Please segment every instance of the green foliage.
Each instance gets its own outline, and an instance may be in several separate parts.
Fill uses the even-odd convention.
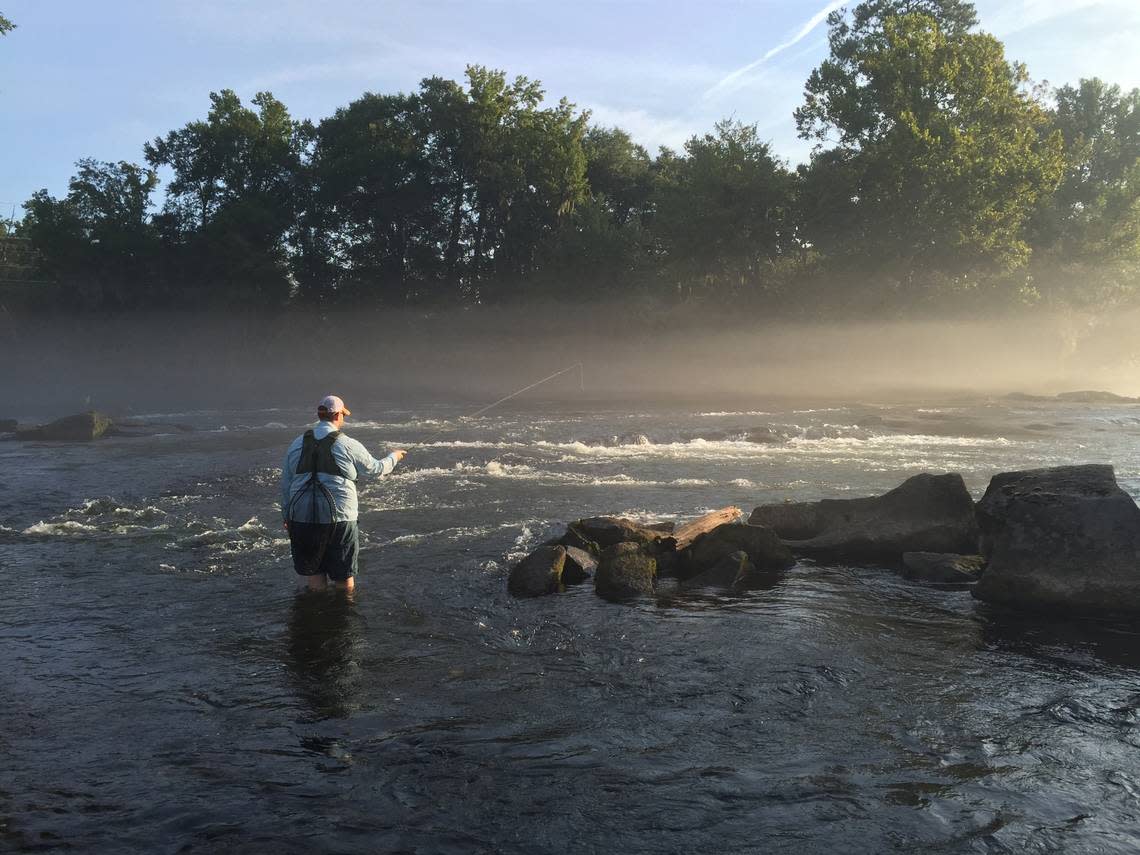
[[[683,291],[702,290],[732,294],[762,291],[770,265],[791,249],[793,237],[789,225],[793,190],[791,173],[771,155],[769,146],[760,140],[755,126],[726,121],[716,124],[715,133],[689,139],[683,158],[665,149],[659,159],[653,228],[667,262],[668,279]]]
[[[317,124],[295,120],[273,95],[259,92],[248,106],[230,89],[211,94],[208,114],[144,145],[147,166],[81,160],[64,199],[34,193],[21,223],[0,223],[0,237],[18,230],[17,249],[59,285],[59,304],[77,308],[249,304],[265,309],[294,301],[319,305],[518,301],[540,296],[596,298],[637,293],[685,299],[723,299],[767,313],[896,313],[921,307],[986,309],[999,302],[1105,304],[1135,299],[1140,267],[1140,95],[1092,79],[1056,90],[1050,110],[1029,90],[1026,69],[1006,61],[1000,41],[977,31],[974,5],[958,0],[870,0],[829,17],[830,55],[810,76],[796,119],[801,135],[818,143],[810,161],[791,172],[750,124],[727,120],[654,158],[622,129],[588,126],[589,117],[564,99],[552,106],[536,81],[473,65],[462,82],[429,77],[411,94],[365,94]],[[159,211],[151,206],[159,169],[170,176]]]
[[[0,35],[5,35],[17,27],[13,22],[1,14],[0,15]]]
[[[467,70],[467,88],[439,78],[424,79],[418,94],[393,96],[365,95],[320,124],[313,160],[318,231],[326,235],[321,266],[341,297],[368,295],[386,301],[442,296],[486,300],[535,275],[543,247],[586,196],[586,161],[582,143],[586,119],[564,100],[554,107],[542,108],[542,87],[520,76],[509,83],[503,73],[474,65]]]
[[[853,26],[834,16],[831,27],[832,55],[808,78],[804,105],[795,114],[801,136],[822,141],[835,132],[839,143],[831,150],[819,150],[804,174],[804,239],[818,246],[905,285],[930,275],[969,278],[1025,263],[1029,250],[1023,236],[1029,216],[1060,179],[1063,163],[1061,135],[1049,133],[1046,112],[1025,92],[1026,70],[1005,60],[1001,43],[987,34],[967,32],[974,19],[968,3],[879,3],[873,15],[864,3],[855,10]],[[887,14],[892,8],[937,6],[938,16],[915,11]]]
[[[267,92],[257,93],[252,103],[256,110],[245,107],[233,91],[210,93],[211,108],[206,119],[195,121],[144,146],[147,162],[154,167],[167,167],[173,171],[159,227],[189,284],[212,287],[223,301],[281,302],[290,294],[286,236],[298,221],[303,157],[313,132],[309,123],[293,121],[284,105]]]
[[[78,162],[78,173],[69,181],[69,192],[64,199],[54,199],[44,190],[38,191],[24,206],[26,214],[20,233],[30,238],[43,257],[47,273],[59,281],[70,298],[87,306],[133,306],[158,302],[158,295],[152,291],[158,251],[156,236],[148,218],[149,199],[158,182],[155,172],[127,162],[107,163],[86,159]]]
[[[1065,174],[1056,193],[1046,201],[1037,223],[1036,243],[1068,259],[1091,263],[1140,258],[1140,90],[1134,89],[1126,93],[1095,78],[1081,81],[1077,87],[1064,86],[1054,92],[1056,105],[1051,115],[1053,125],[1064,139],[1067,154]]]

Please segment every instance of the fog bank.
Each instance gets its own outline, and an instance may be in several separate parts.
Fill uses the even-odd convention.
[[[158,314],[111,317],[0,317],[2,417],[45,418],[92,407],[120,414],[223,408],[304,407],[329,392],[378,404],[452,403],[474,409],[576,362],[583,363],[584,389],[573,371],[527,394],[526,398],[640,404],[688,401],[740,405],[777,397],[814,401],[1027,393],[1048,394],[1077,389],[1102,389],[1125,395],[1140,395],[1140,346],[1135,339],[1137,315],[998,317],[983,321],[925,321],[835,324],[793,324],[735,317],[721,310],[692,311],[626,304],[550,305],[525,310],[482,307],[446,312],[399,311],[343,314]]]

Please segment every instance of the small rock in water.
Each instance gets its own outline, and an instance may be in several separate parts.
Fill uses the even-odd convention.
[[[570,525],[567,535],[606,548],[622,542],[633,542],[647,544],[654,543],[669,536],[669,532],[658,528],[642,525],[625,518],[602,516],[578,520]]]
[[[508,591],[513,595],[519,597],[532,597],[555,593],[560,590],[567,552],[563,546],[541,546],[517,564],[511,569],[508,581]]]
[[[698,537],[681,555],[682,566],[691,573],[700,573],[717,564],[725,557],[739,551],[743,551],[751,563],[762,570],[775,571],[787,569],[794,564],[794,557],[772,529],[763,526],[733,522],[720,525]]]
[[[904,577],[912,580],[943,584],[959,584],[976,582],[985,568],[985,559],[980,555],[964,555],[951,553],[907,552],[902,557]]]
[[[565,546],[566,557],[561,578],[563,584],[579,584],[590,578],[596,570],[598,562],[588,551],[572,546]]]
[[[595,592],[604,597],[615,599],[624,599],[643,594],[653,594],[656,575],[656,560],[644,552],[642,544],[634,542],[622,542],[606,548],[600,557],[595,577]]]

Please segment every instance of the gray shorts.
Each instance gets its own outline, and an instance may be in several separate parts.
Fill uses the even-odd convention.
[[[330,523],[308,523],[291,521],[289,525],[290,546],[296,573],[303,576],[325,575],[334,581],[344,581],[356,574],[358,569],[359,541],[357,521]]]

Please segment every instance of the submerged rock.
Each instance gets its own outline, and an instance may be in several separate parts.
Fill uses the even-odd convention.
[[[784,444],[787,440],[787,436],[772,429],[767,427],[759,427],[748,430],[744,435],[744,441],[755,444]]]
[[[518,597],[531,597],[554,593],[560,590],[568,550],[561,546],[542,546],[519,562],[511,569],[508,581],[508,592]]]
[[[965,555],[949,553],[907,552],[902,555],[903,568],[902,575],[911,580],[942,584],[963,584],[977,581],[985,567],[985,558],[980,555]]]
[[[1140,399],[1133,397],[1128,397],[1101,390],[1079,390],[1057,394],[1056,399],[1062,401],[1078,403],[1140,403]]]
[[[595,590],[600,596],[616,599],[622,599],[636,596],[640,594],[653,594],[656,575],[656,560],[644,551],[644,544],[633,542],[622,542],[606,548],[600,557],[595,576]]]
[[[1085,612],[1140,612],[1140,507],[1118,486],[1112,466],[1093,464],[1004,473],[994,476],[977,508],[983,554],[988,560],[987,570],[973,590],[975,598],[1030,609],[1061,609]]]
[[[770,527],[796,553],[830,559],[860,561],[878,561],[899,564],[905,552],[950,552],[969,555],[977,550],[977,526],[974,515],[974,504],[959,474],[934,475],[925,473],[908,479],[898,487],[881,496],[855,499],[826,499],[818,502],[773,504],[757,507],[749,519],[750,524]]]

